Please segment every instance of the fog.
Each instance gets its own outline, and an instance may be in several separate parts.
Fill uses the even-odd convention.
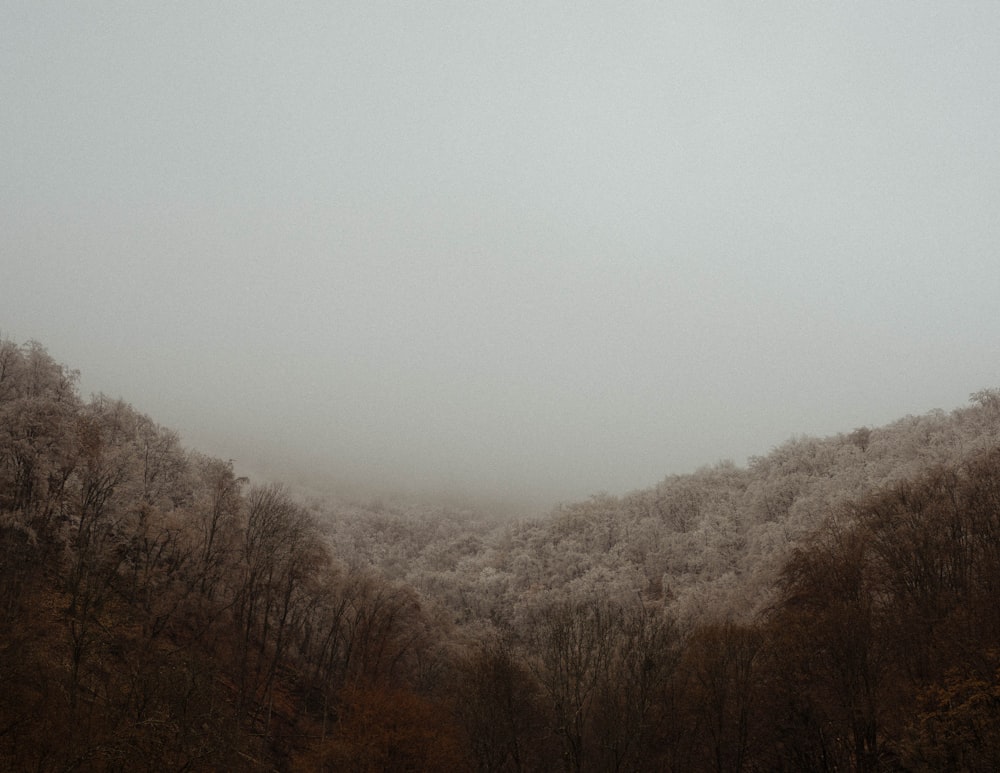
[[[824,435],[966,402],[971,391],[999,384],[1000,89],[1000,5],[990,2],[795,3],[791,2],[547,3],[49,3],[0,3],[0,333],[16,340],[38,339],[60,361],[82,371],[81,391],[119,395],[195,446],[253,470],[317,488],[506,501],[540,507],[602,491],[622,493],[724,458],[741,463],[798,433]]]

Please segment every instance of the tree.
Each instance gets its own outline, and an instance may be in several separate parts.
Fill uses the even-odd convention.
[[[631,771],[660,769],[657,746],[670,731],[668,723],[672,721],[665,708],[680,659],[680,636],[673,623],[660,610],[645,607],[637,599],[634,603],[615,604],[611,612],[613,623],[610,652],[605,670],[600,676],[597,701],[588,733],[593,739],[593,763],[597,769],[615,773]]]
[[[694,632],[686,644],[684,666],[690,676],[691,689],[688,696],[688,711],[696,727],[700,729],[701,760],[704,767],[720,772],[729,771],[735,773],[747,769],[752,758],[751,742],[757,730],[751,723],[758,710],[761,671],[759,663],[764,647],[762,632],[754,625],[741,625],[729,622],[706,624]]]
[[[540,769],[542,763],[536,756],[539,745],[538,729],[542,723],[542,710],[539,704],[539,687],[525,667],[510,638],[498,634],[480,641],[460,667],[458,681],[454,687],[458,700],[458,717],[465,731],[466,741],[480,773],[501,773],[505,771],[523,771]]]
[[[75,415],[80,406],[75,387],[78,374],[54,362],[42,346],[35,341],[20,347],[3,339],[0,343],[0,511],[19,512],[26,523],[35,528],[47,528],[51,518],[59,508],[65,487],[76,463]]]
[[[878,770],[885,708],[883,702],[891,658],[887,644],[880,590],[872,580],[869,543],[864,532],[850,524],[839,524],[832,521],[807,547],[797,550],[784,568],[781,582],[782,598],[770,624],[774,634],[770,644],[777,660],[772,670],[785,702],[777,711],[793,740],[792,756],[798,763],[829,771],[846,764],[860,773]]]
[[[231,460],[227,462],[193,453],[190,460],[193,471],[193,501],[190,506],[192,524],[190,529],[195,561],[192,577],[192,590],[196,590],[203,601],[210,606],[215,599],[224,576],[232,569],[239,556],[239,533],[243,511],[243,488],[248,482],[247,478],[235,476]]]
[[[901,755],[908,769],[925,773],[936,771],[967,771],[971,773],[989,773],[1000,769],[1000,668],[996,667],[994,655],[992,672],[977,674],[962,668],[952,669],[942,683],[929,685],[917,697],[915,715],[903,735]]]
[[[299,620],[299,606],[310,601],[302,591],[309,575],[318,570],[325,555],[315,535],[315,524],[306,512],[294,502],[283,486],[254,486],[248,494],[239,568],[240,573],[233,606],[239,639],[238,676],[240,714],[248,712],[252,721],[260,724],[266,740],[273,706],[275,679],[292,636],[292,629]]]
[[[599,693],[599,687],[609,665],[614,646],[613,633],[617,620],[616,610],[595,598],[576,601],[559,601],[540,607],[531,618],[528,645],[536,655],[533,661],[534,672],[546,695],[551,716],[551,729],[562,749],[563,770],[573,773],[583,772],[588,757],[590,724]]]

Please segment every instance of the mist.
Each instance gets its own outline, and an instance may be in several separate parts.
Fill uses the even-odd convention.
[[[972,391],[1000,383],[998,351],[1000,112],[997,90],[999,5],[968,2],[809,7],[793,3],[549,4],[259,3],[239,12],[210,3],[5,4],[0,11],[5,44],[0,50],[0,333],[15,340],[38,339],[61,362],[81,370],[81,391],[119,395],[194,446],[252,471],[354,496],[421,496],[539,509],[601,491],[622,493],[724,458],[741,463],[798,433],[825,435],[965,402]]]

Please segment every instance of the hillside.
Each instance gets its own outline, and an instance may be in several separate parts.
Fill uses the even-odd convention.
[[[347,505],[314,499],[312,507],[336,551],[415,587],[464,616],[492,618],[515,609],[536,593],[567,596],[600,592],[661,603],[680,620],[751,618],[771,603],[778,574],[787,557],[829,519],[856,500],[934,468],[959,464],[968,456],[1000,445],[1000,392],[986,390],[974,394],[968,407],[905,417],[883,427],[857,429],[826,438],[796,437],[741,467],[723,461],[692,474],[669,476],[655,486],[620,497],[596,495],[588,500],[559,506],[545,517],[496,524],[472,513],[424,507]]]
[[[0,341],[0,769],[48,771],[277,770],[676,771],[725,770],[993,770],[1000,766],[1000,619],[995,602],[1000,574],[1000,392],[978,391],[969,405],[823,439],[795,438],[741,468],[724,462],[621,497],[598,495],[538,518],[504,521],[457,509],[304,499],[278,484],[250,484],[227,463],[184,448],[177,435],[118,399],[79,397],[75,373],[52,359],[40,344]]]

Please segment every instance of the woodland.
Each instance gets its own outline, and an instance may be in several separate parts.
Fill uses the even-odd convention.
[[[968,405],[822,438],[796,437],[743,466],[722,462],[620,497],[603,495],[557,507],[542,517],[503,519],[467,509],[373,501],[346,502],[236,476],[231,463],[184,448],[177,434],[117,398],[80,396],[75,372],[54,360],[40,343],[0,341],[0,769],[16,771],[568,771],[997,771],[1000,762],[1000,389],[975,392]]]

